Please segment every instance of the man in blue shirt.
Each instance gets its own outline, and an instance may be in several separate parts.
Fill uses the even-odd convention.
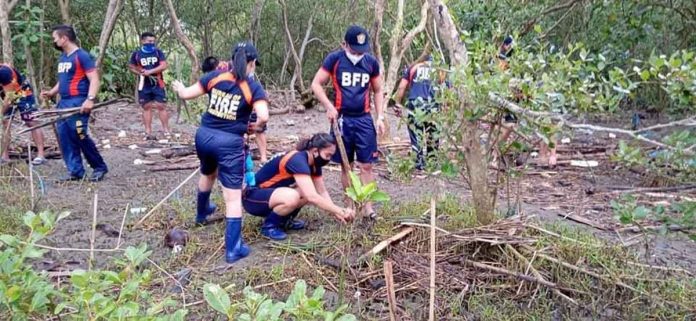
[[[349,162],[357,161],[357,165],[360,170],[360,178],[363,183],[374,182],[373,165],[378,158],[377,134],[382,135],[384,131],[384,114],[382,108],[384,96],[379,64],[376,58],[368,53],[370,49],[368,31],[361,27],[354,25],[348,28],[342,44],[342,49],[329,54],[316,74],[312,83],[312,89],[319,102],[325,107],[328,119],[331,123],[338,122],[338,127],[341,132],[332,134],[341,134],[346,150]],[[331,79],[334,92],[333,103],[328,97],[323,87]],[[373,94],[377,118],[375,124],[370,113],[371,109],[370,94]],[[348,172],[342,168],[342,183],[344,188],[349,186]],[[365,208],[367,216],[374,217],[375,213],[370,203]],[[333,155],[332,161],[340,163],[341,159],[339,151]]]
[[[138,86],[138,99],[143,109],[143,120],[145,128],[146,139],[155,141],[156,137],[152,135],[152,108],[157,109],[165,136],[170,137],[169,120],[169,116],[167,111],[165,86],[162,72],[168,68],[168,66],[165,55],[160,49],[156,47],[156,36],[148,31],[140,35],[141,47],[132,53],[129,64],[129,70],[138,76],[139,81]]]
[[[400,115],[403,108],[401,103],[408,88],[408,100],[406,104],[408,111],[408,130],[412,149],[416,154],[416,169],[421,170],[425,168],[426,160],[427,156],[437,149],[439,143],[438,139],[437,127],[435,123],[428,121],[423,121],[416,118],[414,113],[418,110],[426,115],[439,111],[439,105],[435,99],[435,90],[438,88],[432,83],[435,77],[434,70],[432,66],[432,56],[428,56],[424,61],[417,62],[412,65],[405,68],[404,72],[395,97],[396,107],[396,112]],[[422,149],[424,142],[426,146],[425,150]]]
[[[82,161],[81,152],[85,157],[93,172],[90,181],[102,181],[108,171],[107,166],[88,133],[88,127],[89,117],[100,86],[100,79],[94,61],[87,51],[77,46],[77,37],[73,28],[68,25],[60,25],[53,28],[52,36],[55,49],[62,51],[58,64],[58,83],[50,90],[41,92],[42,97],[52,97],[59,93],[61,99],[57,105],[58,109],[81,107],[81,113],[59,121],[56,124],[62,155],[69,173],[60,181],[83,180],[85,172]]]

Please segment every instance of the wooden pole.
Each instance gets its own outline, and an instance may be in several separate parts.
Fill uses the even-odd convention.
[[[435,281],[435,268],[436,236],[435,232],[436,206],[436,202],[435,197],[431,197],[430,224],[431,222],[430,237],[430,293],[429,316],[429,321],[435,321],[435,292],[436,288]]]
[[[384,270],[385,278],[387,289],[387,297],[389,305],[389,311],[390,321],[396,321],[396,312],[397,306],[396,302],[394,285],[393,272],[393,265],[391,261],[388,260],[384,262]]]

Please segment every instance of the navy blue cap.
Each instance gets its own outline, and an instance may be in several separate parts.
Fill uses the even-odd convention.
[[[256,60],[256,65],[262,65],[259,61],[259,55],[257,50],[254,45],[250,42],[249,41],[245,41],[243,42],[237,43],[234,47],[232,51],[232,61],[238,50],[245,50],[247,62],[254,60]]]
[[[353,50],[359,53],[364,53],[370,51],[369,39],[369,35],[366,29],[357,25],[351,25],[346,32],[344,39],[347,45]]]
[[[11,83],[13,78],[13,72],[10,67],[4,66],[0,66],[0,84],[6,85]]]
[[[508,35],[509,36],[505,36],[507,37],[505,38],[503,43],[506,45],[508,45],[512,44],[513,40],[512,36]]]

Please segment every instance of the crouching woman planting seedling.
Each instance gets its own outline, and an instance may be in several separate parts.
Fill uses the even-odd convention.
[[[268,108],[265,92],[261,84],[247,76],[254,71],[257,64],[258,52],[252,44],[244,42],[236,45],[232,55],[233,67],[231,71],[214,71],[206,74],[194,85],[185,88],[180,81],[175,81],[173,86],[179,97],[188,100],[207,94],[209,98],[209,104],[201,120],[201,127],[197,130],[195,138],[196,151],[199,159],[201,176],[198,185],[197,210],[196,222],[201,224],[207,222],[207,216],[215,212],[215,206],[210,204],[210,192],[217,177],[223,186],[223,195],[225,202],[226,230],[225,235],[226,259],[227,263],[233,263],[249,254],[249,249],[242,240],[242,211],[241,196],[245,165],[244,144],[244,135],[247,129],[251,112],[255,111],[258,115],[257,124],[263,125],[268,119]]]
[[[353,219],[355,212],[351,209],[338,207],[333,202],[325,187],[322,175],[322,167],[328,163],[331,157],[336,151],[336,141],[332,135],[325,133],[320,133],[300,142],[295,150],[282,154],[278,154],[262,167],[255,175],[256,186],[249,186],[244,190],[242,202],[245,210],[252,215],[266,218],[261,228],[261,234],[273,240],[282,240],[288,237],[284,230],[299,230],[304,228],[305,223],[296,218],[302,207],[309,203],[333,214],[338,221],[345,223]]]

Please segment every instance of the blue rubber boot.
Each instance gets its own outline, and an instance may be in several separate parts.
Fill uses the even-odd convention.
[[[285,217],[285,223],[284,225],[286,230],[301,230],[305,228],[306,224],[303,220],[300,220],[296,219],[301,209],[302,208],[298,208]]]
[[[287,234],[283,231],[282,226],[283,228],[285,222],[285,218],[279,215],[272,211],[265,219],[265,220],[261,227],[261,234],[273,240],[283,240],[287,238]]]
[[[210,200],[211,191],[203,192],[199,190],[197,196],[197,212],[195,220],[196,224],[205,224],[207,221],[207,217],[211,214],[215,212],[217,208],[215,204],[211,203]]]
[[[242,218],[227,218],[226,221],[225,241],[226,255],[226,262],[231,264],[249,255],[250,251],[248,247],[243,243],[241,239],[242,225]]]

